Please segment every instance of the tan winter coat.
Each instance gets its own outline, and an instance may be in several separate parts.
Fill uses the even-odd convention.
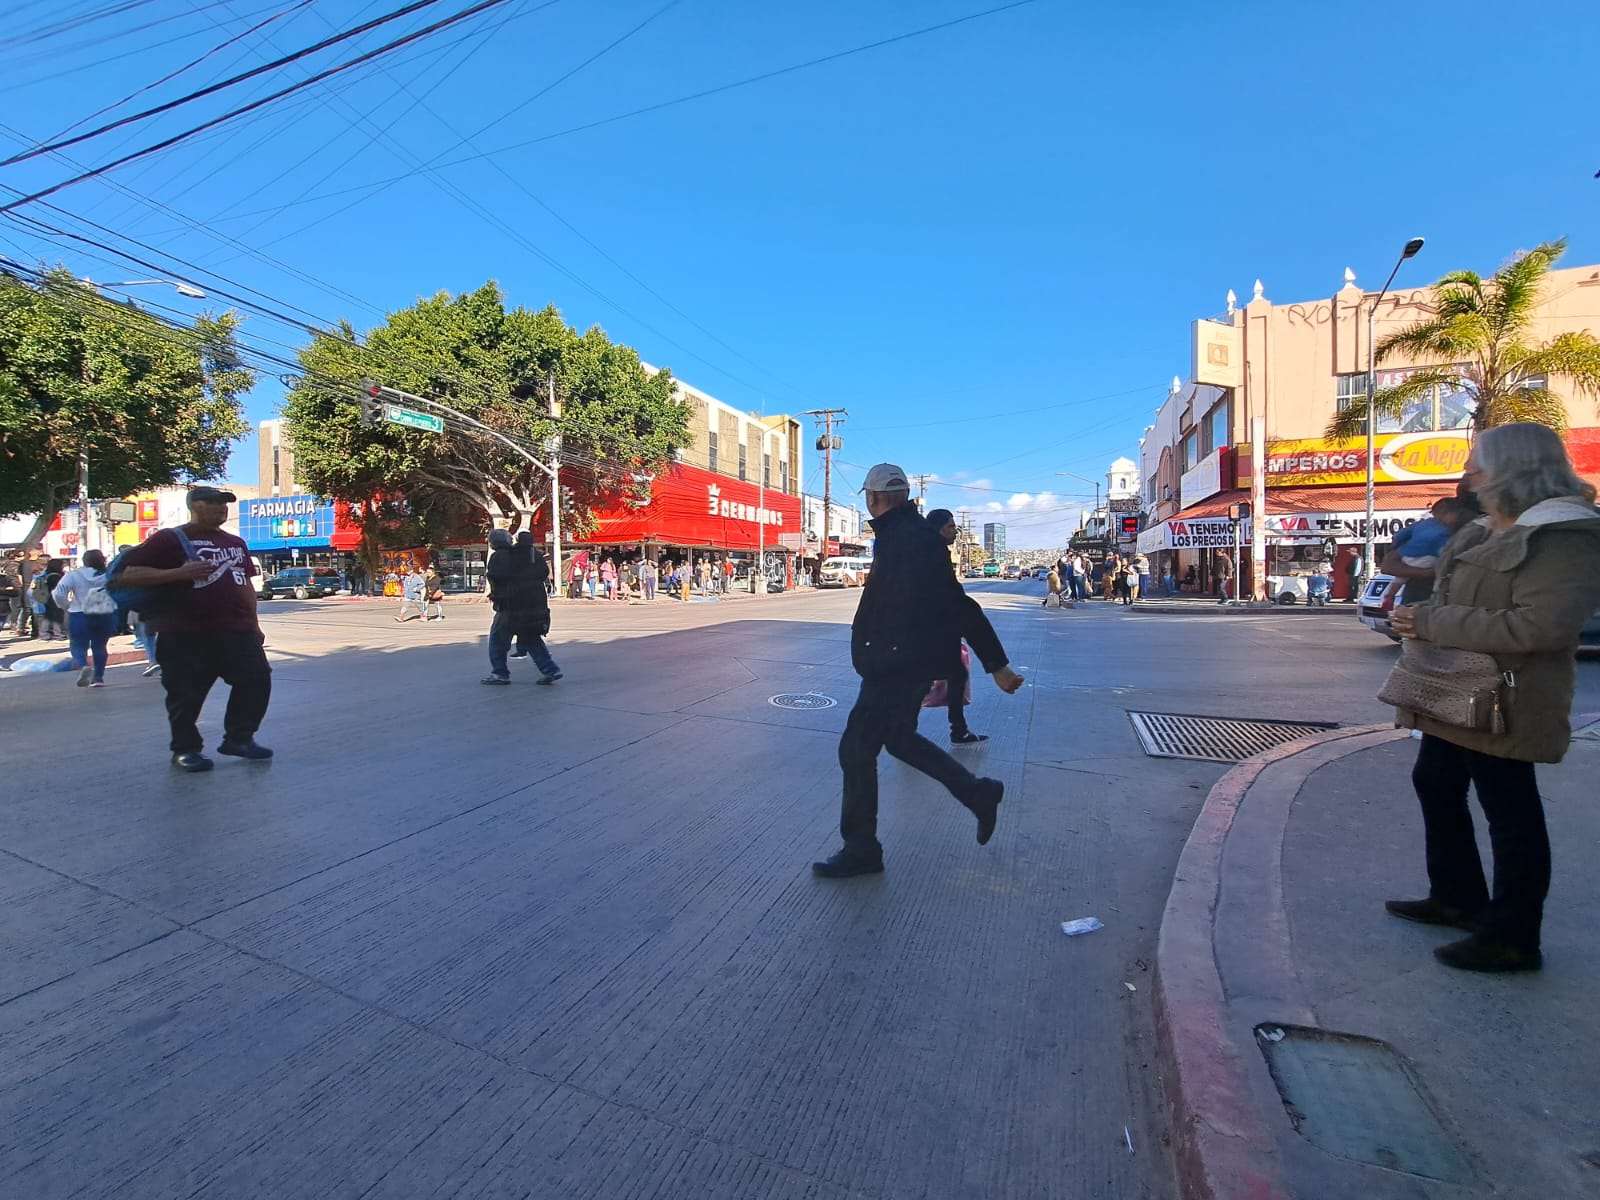
[[[1575,686],[1575,654],[1579,632],[1600,604],[1600,510],[1580,497],[1545,500],[1523,513],[1513,527],[1495,536],[1484,518],[1458,532],[1441,555],[1433,598],[1416,608],[1417,637],[1437,645],[1489,653],[1515,683],[1504,690],[1505,734],[1495,734],[1452,727],[1404,710],[1397,710],[1397,723],[1494,756],[1534,762],[1559,762],[1571,742],[1570,712]]]

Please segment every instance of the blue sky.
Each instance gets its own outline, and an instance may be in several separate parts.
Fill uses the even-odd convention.
[[[1513,10],[1482,2],[1092,6],[1045,0],[775,79],[572,134],[573,127],[997,6],[1003,0],[892,0],[767,5],[721,0],[622,0],[607,4],[514,0],[454,30],[108,177],[294,269],[265,262],[95,180],[60,192],[51,202],[315,314],[368,326],[419,296],[498,280],[514,304],[556,303],[577,327],[595,324],[719,399],[750,409],[848,408],[840,475],[850,487],[880,458],[940,477],[929,503],[955,508],[1003,507],[1012,545],[1058,545],[1093,489],[1060,471],[1093,477],[1135,447],[1173,375],[1187,374],[1187,326],[1260,278],[1275,301],[1332,295],[1347,265],[1375,287],[1410,234],[1429,240],[1402,280],[1418,284],[1459,266],[1489,271],[1515,249],[1567,234],[1570,264],[1600,262],[1600,137],[1593,136],[1600,9],[1589,0],[1551,0]],[[47,41],[0,49],[0,121],[33,140],[53,133],[176,68],[294,0],[153,1]],[[118,114],[269,60],[398,4],[319,0],[247,37]],[[0,254],[57,261],[104,281],[145,275],[0,220]],[[218,97],[73,149],[94,165],[223,110]],[[45,160],[0,169],[0,183],[23,190],[65,177],[65,165]],[[24,3],[15,27],[33,29],[100,4]],[[648,18],[642,29],[481,136],[467,139]],[[465,5],[444,2],[355,42],[365,49]],[[246,335],[281,353],[294,331],[255,316]],[[272,414],[282,389],[269,375],[249,400],[252,421]],[[244,445],[231,477],[251,482],[254,447]],[[188,306],[164,289],[141,288],[140,302]],[[249,99],[272,89],[259,81],[226,94]],[[805,482],[820,492],[819,460]],[[302,77],[292,65],[271,86]]]

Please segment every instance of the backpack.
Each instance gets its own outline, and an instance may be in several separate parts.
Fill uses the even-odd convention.
[[[139,613],[142,620],[166,615],[178,604],[181,596],[191,590],[190,585],[181,583],[138,587],[122,583],[121,574],[134,547],[118,552],[106,569],[104,589],[117,606]],[[191,542],[179,526],[173,530],[189,562],[198,559]]]
[[[48,605],[51,601],[51,588],[49,584],[46,571],[40,569],[34,576],[30,585],[30,593],[32,601],[38,605]]]
[[[102,573],[99,582],[91,584],[87,594],[80,602],[82,611],[86,614],[104,615],[115,613],[117,605],[106,590],[105,583],[107,576]]]

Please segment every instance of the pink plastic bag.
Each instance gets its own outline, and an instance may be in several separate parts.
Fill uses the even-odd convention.
[[[942,708],[948,705],[948,681],[943,679],[934,681],[922,704],[923,708]],[[970,657],[967,647],[963,644],[960,649],[963,666],[969,667],[964,693],[963,704],[970,705],[972,701],[970,665]]]

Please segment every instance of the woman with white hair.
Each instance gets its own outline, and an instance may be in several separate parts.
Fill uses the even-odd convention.
[[[1476,971],[1538,970],[1542,965],[1540,927],[1551,871],[1550,846],[1533,764],[1560,761],[1568,750],[1578,634],[1600,602],[1600,517],[1593,488],[1575,474],[1559,435],[1543,425],[1520,423],[1488,429],[1476,439],[1462,483],[1476,494],[1486,515],[1457,532],[1440,557],[1434,594],[1427,603],[1394,609],[1392,627],[1404,638],[1489,656],[1500,673],[1494,707],[1467,727],[1439,715],[1397,707],[1397,723],[1422,732],[1412,779],[1422,807],[1430,888],[1427,899],[1388,901],[1388,912],[1404,919],[1471,930],[1471,937],[1435,949],[1435,955],[1449,966]],[[1470,783],[1488,822],[1494,862],[1493,893],[1485,882],[1467,798]]]

